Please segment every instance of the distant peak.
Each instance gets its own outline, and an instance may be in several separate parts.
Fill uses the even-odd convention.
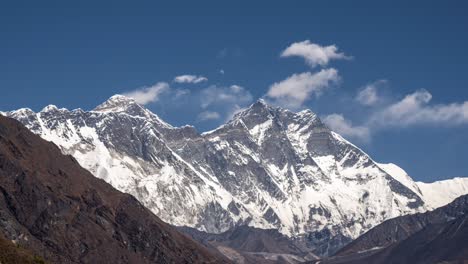
[[[133,98],[128,97],[124,95],[117,94],[112,96],[108,99],[108,100],[97,106],[93,111],[104,112],[119,112],[124,111],[130,107],[131,106],[138,105]]]
[[[118,94],[111,96],[105,103],[116,105],[117,104],[123,104],[136,103],[134,99],[130,97],[124,95]]]
[[[17,118],[18,117],[28,117],[32,115],[35,115],[35,113],[32,109],[28,108],[21,108],[19,109],[7,112],[3,112],[3,115],[9,116]]]
[[[260,98],[254,103],[257,104],[267,106],[267,105],[266,101],[262,98]]]
[[[34,113],[34,111],[32,109],[28,108],[22,108],[18,109],[11,112],[20,113]]]
[[[267,104],[267,102],[263,99],[261,98],[259,99],[248,107],[246,110],[257,109],[264,109],[271,108],[271,106]]]
[[[58,110],[57,106],[51,104],[49,105],[48,105],[41,110],[41,112],[47,112],[54,111]]]
[[[172,128],[172,126],[161,119],[155,114],[138,103],[132,98],[124,95],[117,94],[112,96],[107,100],[103,103],[99,105],[91,111],[103,113],[124,113],[133,116],[152,118],[156,120],[163,126],[167,128]]]
[[[260,111],[264,111],[272,108],[265,100],[260,98],[248,107],[243,111],[241,112],[248,112],[255,111],[253,112]]]
[[[246,118],[248,119],[260,117],[261,119],[264,118],[271,118],[274,114],[276,107],[273,107],[268,104],[267,103],[264,99],[258,99],[257,101],[252,104],[248,107],[240,111],[234,115],[230,122],[235,122],[240,119]]]
[[[118,94],[116,94],[112,96],[107,100],[110,101],[134,101],[134,99],[130,97],[128,97],[124,95]]]
[[[303,110],[299,112],[297,112],[298,115],[303,116],[316,116],[316,114],[312,111],[310,109],[307,109]]]

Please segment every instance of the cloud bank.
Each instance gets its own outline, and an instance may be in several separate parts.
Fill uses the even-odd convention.
[[[345,136],[363,141],[370,141],[372,134],[382,130],[394,128],[405,128],[415,126],[451,126],[468,124],[468,100],[461,103],[437,104],[430,104],[433,96],[427,91],[423,89],[406,95],[402,99],[394,101],[388,104],[379,106],[370,113],[365,120],[362,125],[355,126],[341,114],[332,114],[323,118],[324,122],[333,130]],[[368,96],[369,90],[368,87],[358,92],[357,99],[360,96],[364,97],[363,102],[367,105],[372,101],[373,95]],[[361,95],[366,92],[366,96]]]
[[[434,105],[429,105],[432,98],[432,96],[427,90],[420,90],[410,94],[406,95],[403,99],[388,106],[377,112],[371,117],[370,124],[374,126],[383,127],[393,126],[400,127],[405,127],[413,125],[436,124],[452,125],[467,124],[468,122],[468,101],[461,103],[442,104]]]

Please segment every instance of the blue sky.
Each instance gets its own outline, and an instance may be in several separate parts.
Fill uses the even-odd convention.
[[[272,103],[296,109],[310,108],[337,130],[362,148],[378,161],[397,163],[417,180],[427,181],[468,175],[468,92],[467,88],[468,76],[468,5],[462,1],[347,1],[135,1],[74,1],[4,1],[0,5],[0,111],[28,107],[38,111],[49,103],[61,107],[91,109],[115,93],[125,93],[137,96],[149,108],[173,125],[193,124],[201,131],[209,130],[224,122],[235,112],[259,98],[265,98]]]

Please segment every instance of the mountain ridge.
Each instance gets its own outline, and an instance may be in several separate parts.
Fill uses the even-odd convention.
[[[312,261],[311,263],[337,264],[368,263],[462,263],[468,259],[468,243],[467,239],[468,231],[468,195],[464,195],[457,198],[452,202],[444,206],[428,212],[402,216],[384,221],[341,249],[333,257]]]
[[[58,147],[34,134],[19,122],[13,119],[0,116],[0,230],[5,237],[19,246],[26,247],[52,263],[84,263],[89,262],[108,263],[216,263],[229,261],[200,245],[162,221],[147,209],[132,196],[118,191],[80,166],[74,157],[63,155]]]
[[[49,111],[36,113],[24,110],[5,113],[19,120],[34,132],[59,145],[64,153],[73,155],[80,163],[97,177],[105,180],[121,191],[132,194],[146,206],[166,221],[177,226],[187,226],[213,233],[224,232],[237,225],[246,225],[267,229],[273,228],[288,236],[302,237],[317,255],[327,255],[382,221],[399,215],[425,211],[433,207],[425,204],[423,195],[406,183],[400,182],[397,176],[393,176],[360,149],[329,129],[312,111],[306,110],[296,113],[258,101],[245,110],[238,113],[227,123],[211,131],[199,133],[192,126],[174,127],[161,120],[157,115],[131,100],[118,95],[98,106],[123,101],[125,105],[116,111]]]

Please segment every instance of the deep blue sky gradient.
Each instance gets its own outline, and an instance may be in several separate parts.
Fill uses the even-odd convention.
[[[308,101],[307,106],[320,115],[338,112],[343,113],[357,124],[365,117],[352,110],[342,98],[351,97],[364,85],[380,79],[388,80],[388,88],[394,97],[398,98],[422,88],[432,93],[434,105],[468,101],[468,2],[462,1],[125,1],[1,1],[0,9],[0,110],[11,110],[26,106],[38,111],[48,104],[55,104],[61,107],[91,109],[112,95],[161,81],[169,82],[177,75],[188,73],[207,76],[210,84],[226,85],[237,84],[249,90],[255,99],[263,96],[271,84],[282,80],[294,73],[309,71],[308,67],[298,58],[279,58],[279,54],[291,43],[308,39],[322,45],[334,44],[347,54],[353,56],[353,60],[333,62],[332,66],[339,70],[342,80],[341,85],[318,99]],[[377,161],[397,163],[417,180],[427,181],[468,175],[468,125],[451,126],[419,126],[381,131],[374,136],[371,142],[359,145]],[[189,110],[170,111],[155,103],[147,106],[173,125],[193,124],[201,131],[212,129],[222,122],[197,122]],[[226,56],[220,59],[219,52],[226,50]],[[225,71],[224,75],[218,73],[221,68]]]

